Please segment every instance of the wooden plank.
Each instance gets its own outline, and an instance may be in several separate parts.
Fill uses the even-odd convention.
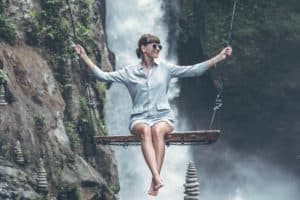
[[[165,142],[167,145],[174,144],[181,145],[206,144],[210,144],[216,142],[220,134],[220,130],[199,130],[197,131],[186,131],[176,132],[169,134],[167,134],[165,138]],[[138,136],[132,135],[113,135],[111,136],[98,136],[94,137],[95,141],[97,144],[108,145],[136,145],[140,144],[140,139]]]

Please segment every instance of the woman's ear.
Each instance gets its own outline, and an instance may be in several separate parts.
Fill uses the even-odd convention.
[[[143,53],[146,51],[146,46],[145,45],[141,45],[141,49]]]

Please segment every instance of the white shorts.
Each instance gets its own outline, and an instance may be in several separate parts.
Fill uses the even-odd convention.
[[[166,119],[152,119],[154,120],[146,119],[139,119],[132,121],[129,126],[130,131],[132,131],[132,130],[136,124],[140,123],[144,123],[150,126],[151,127],[155,124],[159,122],[164,122],[168,123],[174,130],[174,122],[172,120]]]

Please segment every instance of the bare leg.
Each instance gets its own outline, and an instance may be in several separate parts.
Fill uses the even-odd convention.
[[[157,167],[159,173],[160,173],[163,163],[165,152],[165,144],[164,139],[165,135],[172,132],[173,130],[173,128],[166,122],[160,122],[158,123],[157,123],[153,126],[151,128],[152,139],[155,153],[156,157]]]
[[[158,173],[160,173],[162,167],[165,154],[165,144],[164,139],[165,135],[172,132],[173,130],[173,128],[166,122],[159,122],[152,126],[151,128],[151,132],[152,140],[156,157],[157,167]],[[156,186],[153,178],[149,192],[150,193],[154,194],[152,195],[157,195],[158,189],[162,186],[157,185]]]
[[[161,184],[161,182],[159,174],[157,167],[157,161],[153,145],[152,141],[151,132],[151,128],[147,125],[143,123],[139,123],[135,125],[132,131],[132,134],[137,135],[139,135],[141,139],[141,146],[144,157],[147,164],[152,174],[153,180],[156,186]]]

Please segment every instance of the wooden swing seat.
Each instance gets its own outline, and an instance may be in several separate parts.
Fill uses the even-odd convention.
[[[166,135],[165,137],[165,141],[166,145],[201,145],[210,144],[216,142],[220,134],[220,130],[200,130],[196,131],[186,131],[174,132]],[[140,143],[140,139],[138,136],[132,135],[114,135],[112,136],[96,136],[94,137],[96,144],[109,145],[122,145],[126,146],[131,145],[139,145]]]

